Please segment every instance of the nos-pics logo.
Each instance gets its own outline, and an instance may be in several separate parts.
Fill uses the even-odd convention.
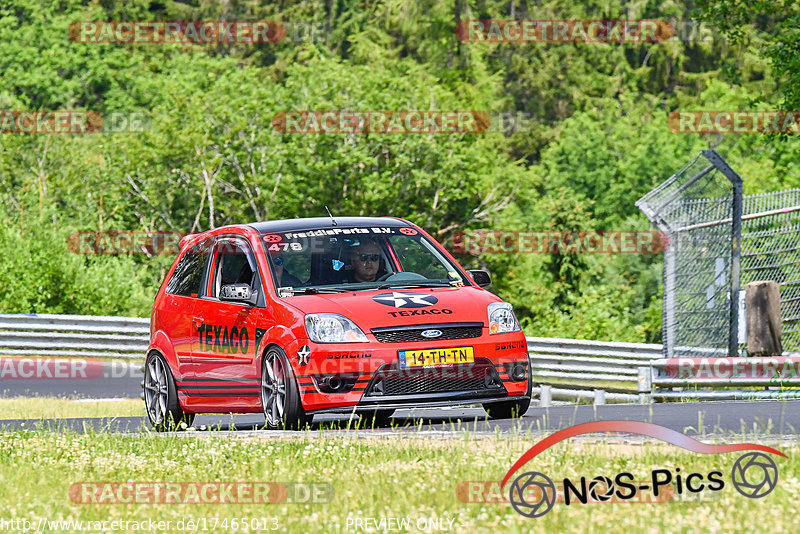
[[[509,485],[509,499],[512,506],[521,515],[531,518],[541,517],[551,511],[558,500],[568,505],[593,502],[624,501],[640,497],[643,492],[651,492],[656,498],[668,489],[680,495],[723,491],[728,482],[744,497],[755,499],[765,497],[775,489],[778,481],[778,468],[772,457],[764,453],[786,457],[782,452],[766,446],[754,444],[711,445],[700,442],[681,433],[652,423],[625,421],[597,421],[574,426],[555,433],[532,447],[512,466],[500,484],[503,488],[523,466],[543,451],[563,440],[579,435],[597,432],[616,432],[649,436],[700,454],[721,454],[748,450],[735,461],[727,481],[723,472],[718,470],[707,472],[683,472],[680,468],[651,470],[650,475],[642,480],[636,479],[632,473],[601,474],[590,479],[584,476],[576,480],[565,478],[557,484],[543,472],[529,471],[517,475]]]

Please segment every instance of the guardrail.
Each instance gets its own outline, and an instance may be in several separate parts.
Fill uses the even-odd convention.
[[[647,381],[647,373],[652,362],[662,357],[662,345],[656,344],[609,342],[553,338],[527,337],[528,351],[535,384],[534,393],[539,393],[540,406],[549,406],[552,400],[577,401],[591,399],[596,405],[608,402],[649,402],[648,391],[642,390],[642,383]]]
[[[528,338],[528,349],[535,385],[534,392],[539,394],[540,406],[549,406],[553,400],[579,401],[590,400],[595,404],[605,404],[609,402],[643,403],[680,400],[751,400],[800,399],[800,353],[785,353],[780,357],[748,357],[728,358],[714,357],[715,351],[711,349],[683,347],[681,352],[693,357],[664,359],[661,344],[618,343],[568,339]]]
[[[21,355],[79,357],[97,357],[131,359],[143,359],[149,342],[150,319],[146,318],[46,314],[0,314],[0,355]]]
[[[609,402],[642,403],[680,399],[709,399],[720,400],[800,398],[800,389],[785,388],[800,388],[800,354],[787,354],[780,358],[703,358],[706,351],[697,348],[695,358],[666,360],[662,358],[662,344],[625,343],[553,338],[527,337],[527,346],[535,386],[533,392],[539,396],[540,406],[549,406],[553,400],[571,401],[592,400],[596,405]],[[58,357],[99,357],[143,360],[149,341],[149,318],[40,314],[0,314],[0,355],[16,355]],[[718,370],[723,363],[733,369],[737,365],[754,372],[733,375],[729,378],[703,375],[710,364]],[[743,387],[763,389],[730,389]]]

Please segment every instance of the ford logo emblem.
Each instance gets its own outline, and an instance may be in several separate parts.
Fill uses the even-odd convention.
[[[442,331],[434,329],[429,329],[431,330],[426,330],[422,332],[421,333],[422,336],[426,338],[436,338],[442,335]]]

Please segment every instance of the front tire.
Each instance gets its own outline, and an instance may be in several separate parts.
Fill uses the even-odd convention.
[[[179,404],[175,382],[170,367],[162,355],[156,352],[151,352],[148,356],[145,363],[144,392],[146,413],[153,429],[159,432],[175,430],[183,428],[182,422],[188,427],[192,424],[195,414],[183,412]]]
[[[310,419],[303,410],[298,386],[288,360],[282,350],[276,347],[271,347],[266,353],[262,362],[261,387],[262,408],[266,421],[266,428],[273,430],[278,429],[301,429]]]

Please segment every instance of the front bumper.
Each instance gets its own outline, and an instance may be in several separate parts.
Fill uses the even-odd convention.
[[[378,404],[360,403],[354,406],[330,408],[315,410],[310,413],[317,414],[328,413],[347,414],[355,412],[366,411],[378,409],[414,409],[435,408],[480,405],[511,400],[525,400],[531,397],[527,395],[509,397],[507,396],[493,398],[479,397],[474,398],[460,395],[444,400],[435,400],[423,401],[416,399],[412,402],[405,401],[391,402],[383,402]]]
[[[305,346],[310,353],[309,357],[304,350],[298,363],[296,355],[289,354],[297,376],[304,410],[315,413],[346,413],[363,410],[450,406],[476,404],[529,398],[530,368],[524,334],[518,332],[491,336],[485,334],[478,338],[416,343],[410,347],[408,343],[318,344],[305,340],[300,340],[298,351]],[[408,369],[399,369],[399,350],[447,348],[467,345],[473,347],[475,363]],[[325,381],[331,377],[342,377],[346,383],[343,391],[331,392]],[[511,377],[509,365],[524,365],[525,377]]]

